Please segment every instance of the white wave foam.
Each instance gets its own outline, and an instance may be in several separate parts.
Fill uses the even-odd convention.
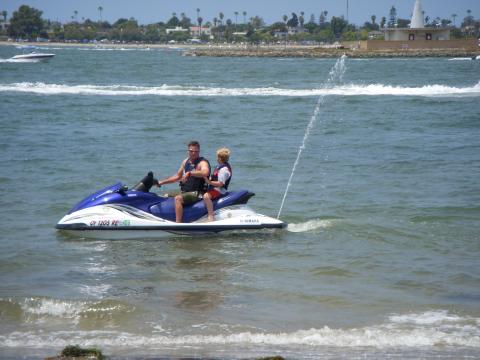
[[[98,301],[73,301],[43,298],[28,298],[23,301],[20,306],[26,317],[29,321],[34,320],[44,321],[49,318],[60,318],[66,320],[74,320],[75,323],[83,314],[92,313],[129,312],[130,310],[124,304]]]
[[[141,48],[119,48],[113,47],[115,48],[109,47],[103,47],[99,46],[101,47],[92,47],[78,48],[74,48],[75,50],[86,51],[150,51],[150,49],[149,47]]]
[[[287,231],[292,232],[306,232],[313,231],[317,229],[322,229],[330,227],[333,223],[332,220],[313,219],[302,223],[289,223],[287,226]]]
[[[394,315],[390,316],[390,320],[394,323],[401,324],[431,325],[439,325],[449,323],[457,323],[466,320],[470,321],[470,318],[462,318],[456,315],[450,314],[446,311],[430,311],[420,314],[416,314]]]
[[[11,58],[7,59],[0,59],[0,63],[34,63],[42,61],[39,59],[14,59]]]
[[[50,299],[45,298],[39,299],[30,298],[25,300],[21,305],[22,309],[26,315],[35,315],[40,317],[45,316],[49,316],[67,318],[73,318],[77,317],[79,313],[85,309],[89,304],[85,302],[75,302]]]
[[[58,346],[63,346],[74,343],[84,346],[95,346],[121,348],[156,348],[164,346],[178,347],[205,346],[264,346],[319,347],[325,346],[346,348],[363,347],[384,348],[411,347],[457,346],[480,348],[480,330],[478,326],[478,319],[463,318],[440,311],[434,316],[438,318],[448,318],[450,327],[428,326],[415,324],[411,327],[406,327],[395,322],[361,328],[345,329],[334,329],[327,327],[316,329],[300,330],[288,333],[261,333],[245,332],[233,334],[170,336],[152,334],[148,336],[116,331],[61,331],[44,333],[43,331],[15,332],[0,337],[0,347],[33,347],[37,348],[48,347],[53,342]],[[433,312],[429,314],[418,314],[419,318],[432,316]],[[476,326],[471,325],[476,322]]]
[[[459,58],[455,58],[447,59],[450,61],[469,61],[474,60],[470,57],[461,57]]]
[[[98,285],[81,285],[80,287],[80,291],[85,295],[89,297],[100,299],[107,294],[108,290],[112,287],[108,284],[100,284]]]
[[[0,92],[15,92],[32,93],[46,95],[92,95],[115,96],[164,96],[215,97],[262,96],[306,97],[317,96],[420,96],[427,97],[450,96],[480,96],[480,82],[470,87],[455,87],[443,85],[428,85],[420,87],[409,87],[385,85],[381,84],[359,85],[353,84],[314,89],[285,89],[273,87],[249,88],[229,88],[198,86],[164,85],[151,87],[126,85],[70,85],[24,82],[19,83],[0,84]]]

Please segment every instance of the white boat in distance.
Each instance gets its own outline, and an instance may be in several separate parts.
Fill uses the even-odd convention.
[[[17,60],[36,60],[47,59],[51,58],[55,56],[55,54],[53,54],[32,52],[28,54],[15,55],[10,59]]]

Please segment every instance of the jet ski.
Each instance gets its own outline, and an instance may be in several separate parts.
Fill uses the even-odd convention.
[[[100,190],[88,196],[74,206],[56,225],[56,229],[72,234],[88,238],[102,238],[106,239],[119,238],[155,238],[169,233],[187,235],[193,235],[215,233],[226,231],[245,230],[272,229],[285,227],[286,223],[274,218],[259,214],[246,205],[250,198],[256,194],[245,190],[230,191],[213,201],[215,221],[207,222],[207,210],[203,201],[199,201],[193,204],[184,207],[182,223],[175,223],[175,205],[173,197],[162,196],[150,191],[153,184],[157,182],[151,171],[144,178],[131,189],[120,182]]]

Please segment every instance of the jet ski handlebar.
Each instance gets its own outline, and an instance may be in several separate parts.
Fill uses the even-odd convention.
[[[146,176],[145,176],[131,189],[134,190],[144,192],[149,192],[149,191],[154,184],[158,184],[158,181],[154,176],[152,171],[149,171]]]

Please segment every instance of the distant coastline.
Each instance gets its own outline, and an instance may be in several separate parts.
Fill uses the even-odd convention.
[[[302,58],[337,58],[343,55],[352,58],[386,58],[409,57],[472,57],[480,54],[480,50],[450,49],[418,49],[396,50],[362,50],[345,48],[331,49],[313,46],[309,47],[302,47],[289,46],[285,47],[263,47],[233,48],[211,48],[205,47],[192,49],[185,52],[186,56],[236,57],[269,57]]]
[[[0,46],[22,46],[29,45],[41,47],[69,47],[131,49],[159,49],[182,50],[186,56],[229,57],[264,57],[307,58],[336,58],[343,55],[353,58],[385,58],[408,57],[471,57],[480,55],[480,48],[476,49],[413,49],[391,50],[368,50],[354,49],[347,47],[324,47],[316,45],[301,45],[291,44],[261,45],[260,46],[235,44],[208,44],[204,45],[200,44],[137,44],[133,43],[117,44],[107,44],[48,42],[20,42],[22,43],[2,41]]]

